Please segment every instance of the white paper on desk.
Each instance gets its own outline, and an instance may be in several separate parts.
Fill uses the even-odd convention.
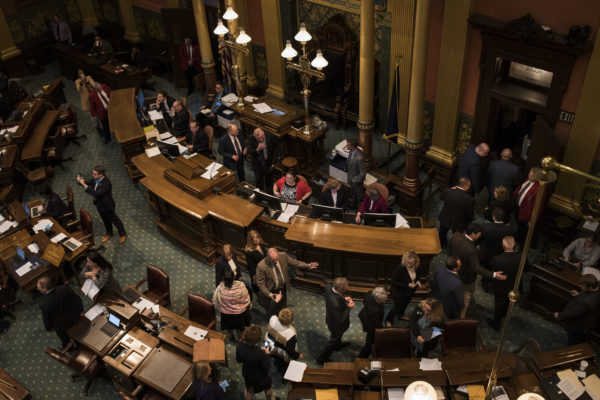
[[[39,247],[37,243],[32,243],[27,246],[29,247],[27,247],[30,252],[35,254],[39,253],[40,248]]]
[[[0,224],[0,233],[3,233],[9,230],[12,226],[12,225],[11,221],[6,220]]]
[[[142,312],[146,309],[151,309],[156,304],[142,297],[139,297],[132,305],[141,312]]]
[[[177,144],[178,142],[177,138],[176,138],[172,136],[164,140],[162,140],[160,141],[169,144]]]
[[[258,112],[262,114],[267,113],[273,112],[273,110],[270,106],[263,102],[264,103],[259,103],[253,104],[253,108]]]
[[[205,338],[208,332],[206,330],[192,326],[190,324],[183,334],[197,341]]]
[[[600,380],[596,374],[593,374],[588,377],[582,380],[582,381],[585,386],[586,391],[590,396],[594,400],[600,400]]]
[[[234,113],[234,111],[229,109],[225,109],[220,112],[226,116],[228,116]]]
[[[188,150],[188,148],[178,143],[177,145],[179,150],[180,154],[183,154],[187,152]]]
[[[159,133],[160,140],[163,141],[168,139],[172,137],[174,137],[170,134],[172,133],[167,132],[160,134]]]
[[[51,242],[55,243],[59,243],[60,242],[67,237],[66,234],[62,233],[60,233],[51,238]]]
[[[407,220],[398,213],[396,213],[395,229],[396,228],[410,228],[409,224],[408,224]]]
[[[557,386],[570,400],[574,400],[581,396],[585,391],[584,387],[577,381],[576,385],[571,379],[565,379],[558,382]]]
[[[295,382],[302,382],[304,372],[307,367],[307,363],[300,362],[293,360],[291,360],[283,378]]]
[[[19,277],[23,276],[24,275],[30,271],[32,266],[31,262],[27,261],[24,265],[20,267],[15,271]]]
[[[154,121],[163,119],[163,115],[161,112],[154,110],[153,110],[148,111],[148,112],[150,119]]]
[[[0,215],[0,222],[4,221],[5,219],[5,218],[1,213]]]
[[[598,225],[600,224],[598,221],[588,221],[586,220],[583,224],[583,228],[594,232],[598,229]]]
[[[196,155],[198,153],[191,153],[187,154],[183,155],[183,156],[185,159],[189,159]]]
[[[106,307],[100,303],[97,303],[84,314],[87,319],[91,321],[95,320],[96,318],[97,317],[105,311],[106,311]]]
[[[405,393],[403,388],[389,388],[387,389],[388,399],[391,400],[403,400],[404,398]]]
[[[43,231],[52,227],[53,223],[51,220],[47,219],[41,219],[32,228],[36,234],[40,231]]]
[[[215,177],[219,172],[219,170],[223,165],[219,163],[216,162],[212,162],[211,164],[206,167],[206,171],[201,175],[202,178],[207,179],[211,179]]]
[[[86,296],[92,300],[96,297],[100,290],[95,284],[92,279],[86,279],[81,289],[81,290],[84,294]]]
[[[19,224],[19,222],[17,221],[12,221],[11,224],[12,228],[16,228]]]
[[[237,94],[231,93],[227,95],[222,97],[221,100],[221,101],[224,105],[229,106],[236,102],[237,102],[238,98]]]
[[[286,204],[285,211],[281,213],[277,219],[279,221],[285,223],[289,222],[289,221],[296,213],[299,208],[299,205],[290,204]]]
[[[249,102],[247,103],[252,103],[258,98],[250,95],[248,95],[244,97],[244,101]]]
[[[145,151],[148,157],[152,157],[157,156],[161,154],[160,149],[157,147],[152,147],[145,150]]]
[[[152,312],[157,315],[159,315],[160,308],[158,304],[154,304],[151,308]]]
[[[391,369],[385,371],[390,372],[399,372],[399,368],[398,367]]]
[[[431,359],[427,358],[422,358],[419,364],[419,366],[420,370],[425,371],[429,371],[442,370],[442,364],[440,360],[436,358]]]

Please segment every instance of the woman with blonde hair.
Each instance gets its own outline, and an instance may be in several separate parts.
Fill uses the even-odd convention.
[[[292,325],[294,321],[294,314],[292,310],[288,308],[284,308],[276,315],[271,316],[265,336],[265,341],[272,343],[272,347],[270,355],[277,357],[284,361],[279,366],[277,362],[274,364],[284,373],[290,360],[303,359],[303,354],[299,353],[297,347],[297,331]]]
[[[245,248],[245,252],[248,270],[251,278],[252,289],[256,294],[259,290],[255,280],[256,270],[258,263],[263,260],[267,253],[268,247],[257,230],[250,230],[247,235],[247,240]]]
[[[393,300],[393,305],[386,318],[387,325],[391,326],[396,316],[402,318],[409,303],[416,290],[421,288],[421,284],[418,278],[417,270],[420,264],[419,256],[413,251],[407,251],[402,258],[402,262],[396,266],[392,272],[390,293]]]
[[[225,400],[226,396],[222,388],[216,382],[211,382],[210,377],[212,370],[208,361],[200,361],[195,364],[196,390],[195,400]]]
[[[444,312],[442,303],[434,298],[428,298],[420,302],[411,315],[409,322],[411,343],[416,349],[416,357],[427,357],[429,352],[437,346],[441,335],[434,336],[435,328],[439,330],[442,325],[442,320]]]
[[[319,198],[319,204],[322,205],[332,207],[336,207],[345,209],[349,208],[350,196],[346,189],[338,179],[334,178],[329,178]]]

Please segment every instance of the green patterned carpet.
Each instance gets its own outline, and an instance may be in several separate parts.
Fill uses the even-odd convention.
[[[136,282],[145,275],[145,265],[152,262],[170,274],[171,286],[172,310],[178,312],[186,306],[186,295],[191,292],[210,298],[214,287],[213,267],[205,265],[183,252],[159,233],[153,221],[153,216],[145,200],[145,191],[141,185],[134,185],[128,176],[120,158],[119,144],[114,139],[106,146],[92,127],[89,115],[79,109],[79,96],[72,81],[63,77],[67,99],[77,107],[80,132],[87,134],[87,139],[80,142],[82,146],[70,145],[65,150],[66,156],[73,156],[74,161],[57,168],[52,183],[53,189],[63,195],[67,184],[74,188],[76,209],[83,207],[91,212],[97,241],[104,235],[102,224],[89,196],[74,182],[78,171],[88,176],[95,165],[103,163],[112,182],[117,211],[129,233],[127,243],[119,245],[116,237],[108,243],[103,255],[115,265],[116,276],[122,286]],[[34,399],[81,399],[84,382],[70,383],[70,371],[44,354],[45,347],[59,347],[59,341],[55,335],[44,330],[38,306],[39,294],[30,295],[19,292],[17,297],[24,302],[16,308],[17,322],[12,325],[8,333],[0,338],[0,365],[31,391]],[[323,297],[315,294],[293,289],[289,296],[289,304],[296,313],[295,325],[299,333],[299,348],[309,366],[316,367],[315,360],[328,337],[324,319],[325,309]],[[561,347],[566,344],[566,335],[560,327],[517,307],[505,350],[512,351],[528,336],[532,336],[547,350]],[[352,361],[361,348],[365,339],[357,316],[362,307],[359,303],[351,314],[351,328],[343,338],[351,342],[351,346],[333,355],[333,361]],[[222,377],[229,381],[228,398],[237,399],[243,398],[243,382],[240,365],[235,361],[235,345],[227,344],[230,368],[222,367]],[[101,376],[92,383],[89,395],[90,399],[118,399],[118,395],[107,377]],[[475,297],[476,304],[471,307],[470,316],[483,321],[490,316],[493,308],[493,298],[488,294],[478,291]],[[42,74],[23,79],[22,84],[29,91],[59,76],[57,65],[49,65]],[[500,335],[483,323],[480,329],[485,345],[494,348]],[[326,143],[329,148],[350,133],[356,135],[356,128],[345,131],[330,130]],[[280,375],[273,366],[272,371],[275,395],[286,398],[287,385],[282,384]],[[377,133],[374,142],[374,152],[378,161],[387,157],[387,145]],[[156,78],[156,89],[167,89],[171,95],[182,94],[163,79]],[[260,306],[256,305],[253,318],[265,328],[265,317]],[[198,111],[201,95],[197,92],[189,98],[194,113]],[[391,170],[395,171],[402,162],[403,156],[394,158]],[[38,197],[29,186],[25,193],[25,200]],[[439,211],[439,204],[434,204],[433,209]],[[250,173],[249,182],[254,180]]]

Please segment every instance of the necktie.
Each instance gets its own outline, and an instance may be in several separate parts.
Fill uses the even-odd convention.
[[[275,289],[282,289],[285,283],[281,269],[279,262],[277,261],[275,265],[275,281],[276,285]]]
[[[268,159],[267,154],[266,139],[266,137],[264,141],[263,144],[264,142],[263,153],[264,159],[266,160]]]
[[[238,139],[234,136],[233,138],[235,150],[237,155],[240,156],[241,156],[242,152]]]

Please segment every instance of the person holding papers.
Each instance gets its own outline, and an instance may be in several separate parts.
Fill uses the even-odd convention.
[[[92,250],[87,254],[85,267],[82,270],[80,276],[82,281],[89,279],[91,279],[96,287],[101,290],[103,289],[110,290],[117,292],[121,292],[121,286],[113,275],[113,266],[103,257],[97,252]]]
[[[65,348],[69,342],[69,338],[66,331],[77,322],[83,312],[83,307],[81,298],[67,285],[61,285],[55,286],[49,277],[43,276],[37,282],[37,289],[42,295],[39,306],[42,314],[44,326],[47,331],[54,331],[61,341],[62,347],[60,348]]]
[[[111,138],[107,109],[111,93],[110,88],[105,84],[101,84],[98,82],[94,82],[94,84],[91,88],[89,94],[89,108],[92,119],[97,130],[101,136],[104,136],[104,141],[106,145],[109,142]]]
[[[189,124],[189,129],[186,135],[186,141],[188,150],[193,153],[199,153],[209,158],[214,158],[212,154],[213,136],[213,126],[207,125],[201,130],[198,121],[192,120]]]
[[[156,110],[162,114],[165,123],[168,127],[172,127],[172,114],[171,110],[173,106],[174,101],[175,101],[172,97],[168,96],[167,91],[162,90],[157,93],[156,103],[155,101]]]
[[[411,345],[416,348],[416,357],[428,357],[429,352],[437,346],[440,337],[439,330],[442,324],[442,319],[444,312],[442,303],[436,299],[432,298],[428,298],[420,302],[411,315],[409,320]]]
[[[239,130],[237,126],[233,124],[229,124],[227,127],[227,135],[222,136],[219,141],[218,152],[223,158],[223,163],[225,167],[237,172],[238,181],[240,182],[245,181],[244,159],[247,152],[243,135],[239,135]]]
[[[288,171],[285,176],[279,179],[273,186],[273,193],[283,201],[298,204],[307,203],[312,194],[312,190],[306,182],[298,178],[296,171]]]

